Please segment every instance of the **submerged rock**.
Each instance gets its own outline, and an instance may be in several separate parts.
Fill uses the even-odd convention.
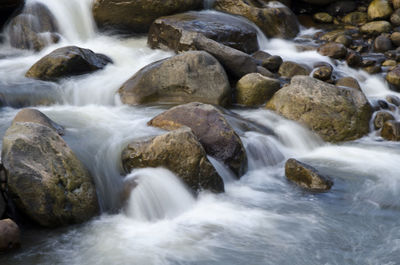
[[[47,7],[40,3],[34,3],[26,6],[21,14],[13,18],[10,22],[7,31],[11,46],[21,49],[29,49],[39,51],[51,44],[56,43],[59,41],[57,21],[53,15]]]
[[[147,140],[137,140],[129,144],[123,151],[121,156],[123,167],[127,173],[136,168],[155,167],[164,167],[172,171],[179,177],[194,191],[198,191],[203,189],[210,190],[214,192],[223,192],[224,188],[223,181],[207,158],[206,153],[196,137],[189,128],[185,127]]]
[[[280,89],[280,84],[279,80],[263,76],[257,73],[253,73],[245,76],[238,81],[236,88],[236,95],[237,103],[242,105],[253,106],[260,105],[266,103],[273,95],[276,92]]]
[[[328,190],[332,187],[333,183],[329,178],[323,176],[313,167],[309,165],[303,163],[294,159],[289,159],[285,165],[285,173],[287,178],[295,183],[301,187],[315,191],[324,191]]]
[[[5,220],[0,220],[0,253],[2,252],[6,252],[20,247],[20,231],[18,225],[10,219],[3,219]]]
[[[171,49],[177,52],[182,51],[195,50],[196,48],[193,39],[199,34],[225,45],[246,53],[253,53],[259,49],[256,29],[246,22],[236,17],[221,13],[191,12],[179,14],[166,17],[162,17],[155,20],[150,29],[148,37],[148,43],[151,48],[166,48]]]
[[[267,37],[284,38],[288,39],[293,38],[299,33],[299,26],[297,18],[293,12],[289,8],[282,4],[275,1],[268,3],[257,1],[258,3],[254,1],[236,0],[216,0],[214,6],[215,9],[224,12],[245,17],[254,23],[264,32]]]
[[[361,137],[369,132],[369,124],[372,114],[372,108],[365,96],[361,91],[350,88],[338,87],[307,76],[296,76],[292,78],[290,85],[280,89],[267,104],[267,108],[273,110],[287,118],[300,122],[321,136],[325,141],[336,142],[353,140]]]
[[[204,148],[207,154],[224,163],[239,177],[244,173],[247,161],[245,149],[240,138],[229,124],[221,111],[211,105],[203,104],[195,102],[175,107],[153,118],[148,124],[152,126],[161,128],[167,130],[172,130],[186,126],[192,129],[193,133],[197,137]]]
[[[26,77],[49,81],[55,81],[61,78],[78,75],[80,75],[96,71],[104,68],[107,64],[112,62],[111,59],[106,56],[101,54],[97,54],[90,50],[81,48],[74,46],[69,46],[61,48],[55,50],[38,61],[30,68],[26,74]]]
[[[34,116],[31,123],[28,118],[20,122],[15,122],[7,131],[3,139],[2,158],[7,177],[8,191],[9,198],[14,202],[18,209],[40,225],[50,227],[83,222],[98,214],[99,210],[96,192],[91,175],[54,128],[42,120],[37,121],[37,116]]]
[[[131,78],[123,84],[119,91],[122,103],[134,105],[136,104],[157,103],[184,103],[196,101],[218,105],[225,105],[229,102],[230,94],[230,87],[228,78],[225,71],[221,65],[214,57],[207,53],[202,51],[191,51],[153,63],[141,69]]]
[[[162,16],[165,16],[183,12],[190,10],[201,9],[203,2],[202,0],[138,0],[133,1],[119,0],[95,0],[92,9],[94,18],[98,27],[104,30],[114,30],[125,33],[146,33],[154,20]]]

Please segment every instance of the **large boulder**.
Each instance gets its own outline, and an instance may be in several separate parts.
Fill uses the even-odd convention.
[[[196,49],[205,51],[212,55],[222,64],[224,68],[227,72],[229,76],[235,79],[238,79],[245,75],[249,73],[253,73],[258,71],[258,67],[257,62],[253,57],[243,52],[217,42],[213,40],[207,38],[201,35],[197,35],[193,42],[196,48]]]
[[[225,105],[229,102],[230,96],[230,87],[228,78],[225,71],[221,65],[214,57],[203,51],[190,51],[151,64],[141,69],[131,78],[123,84],[119,91],[120,96],[123,103],[132,105],[150,103],[186,103],[194,101],[219,105]]]
[[[295,37],[299,31],[299,26],[297,18],[293,12],[287,7],[279,2],[273,1],[268,3],[260,1],[256,1],[236,0],[215,0],[214,9],[224,12],[245,17],[257,25],[265,34],[268,37],[286,38],[286,39]]]
[[[393,10],[388,0],[373,0],[370,4],[368,8],[368,17],[370,20],[381,19],[386,19],[390,17],[393,12]]]
[[[195,102],[188,104],[177,106],[153,118],[148,124],[152,126],[168,130],[172,130],[186,126],[192,129],[193,133],[197,137],[204,148],[207,154],[226,164],[230,169],[240,177],[244,172],[247,160],[246,153],[240,138],[226,120],[222,112],[213,106]]]
[[[328,190],[332,187],[333,183],[330,179],[320,174],[315,168],[311,166],[301,162],[294,159],[289,159],[285,165],[285,174],[287,178],[295,183],[301,187],[314,191],[324,191]]]
[[[130,33],[146,33],[154,20],[162,16],[166,16],[187,11],[202,8],[203,0],[137,0],[133,1],[119,0],[95,0],[92,9],[94,18],[98,27],[104,30],[115,30],[119,32]]]
[[[42,58],[31,67],[26,74],[26,77],[48,81],[56,81],[61,78],[89,73],[95,71],[102,69],[109,63],[111,62],[111,59],[106,56],[101,54],[97,54],[90,50],[81,48],[74,46],[66,46],[68,47],[59,48]]]
[[[33,3],[26,6],[21,14],[13,18],[10,22],[7,30],[8,36],[11,46],[21,49],[27,49],[39,51],[50,44],[59,42],[58,28],[57,21],[49,9],[44,5],[40,3]]]
[[[2,0],[0,3],[0,30],[6,21],[18,10],[24,5],[24,0]]]
[[[5,220],[0,220],[0,253],[9,251],[19,247],[20,245],[20,231],[18,225],[10,219],[3,219]]]
[[[238,82],[236,86],[236,100],[238,104],[249,106],[254,106],[263,104],[267,102],[280,88],[280,84],[279,80],[263,76],[258,73],[253,73],[245,76],[241,78]]]
[[[361,137],[369,132],[369,123],[372,113],[372,108],[365,96],[361,91],[352,88],[338,87],[307,76],[296,76],[291,79],[291,84],[279,90],[267,104],[267,108],[273,110],[287,118],[300,122],[321,136],[326,141],[333,142],[337,142],[353,140]]]
[[[177,52],[180,51],[195,50],[193,39],[197,34],[201,34],[208,38],[223,44],[242,51],[246,53],[253,53],[259,49],[257,37],[257,32],[255,28],[237,17],[221,13],[197,12],[189,12],[185,13],[159,18],[153,23],[149,31],[148,40],[149,46],[153,48],[168,48]]]
[[[42,226],[51,227],[83,222],[96,215],[99,211],[96,192],[91,175],[54,128],[44,125],[35,121],[31,122],[27,121],[21,122],[16,122],[7,130],[3,139],[2,154],[3,163],[7,177],[8,195],[20,211]]]
[[[123,151],[121,156],[124,169],[127,173],[136,168],[157,167],[164,167],[172,171],[179,177],[194,191],[198,191],[204,189],[210,190],[216,192],[223,192],[224,188],[223,181],[207,158],[206,153],[196,137],[189,128],[185,127],[147,140],[137,140],[129,144]]]

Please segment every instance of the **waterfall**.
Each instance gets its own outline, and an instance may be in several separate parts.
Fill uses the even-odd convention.
[[[132,189],[126,209],[126,214],[131,218],[142,221],[153,221],[166,218],[173,218],[184,212],[194,205],[195,200],[180,180],[171,172],[166,169],[160,168],[137,169],[125,178],[125,183],[135,182],[134,187]]]

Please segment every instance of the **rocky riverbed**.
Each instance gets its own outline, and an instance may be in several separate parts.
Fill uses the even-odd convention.
[[[398,170],[400,158],[400,1],[379,0],[339,1],[331,0],[273,1],[263,0],[167,1],[145,0],[130,1],[108,0],[35,0],[17,1],[10,0],[0,3],[0,135],[1,139],[0,188],[0,264],[259,264],[397,264],[399,258],[400,180]]]

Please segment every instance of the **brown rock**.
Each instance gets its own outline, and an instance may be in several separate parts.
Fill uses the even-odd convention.
[[[385,122],[382,128],[381,135],[384,139],[391,141],[400,141],[400,122],[391,120]]]
[[[236,92],[237,103],[242,105],[251,106],[255,106],[263,104],[267,102],[280,87],[280,82],[276,79],[269,78],[257,73],[253,73],[245,76],[241,78],[238,82],[236,87],[237,93]]]
[[[229,124],[221,111],[210,105],[198,103],[191,103],[175,107],[153,118],[148,124],[152,126],[168,130],[172,130],[186,126],[192,129],[193,133],[197,137],[204,148],[207,154],[224,163],[239,177],[243,174],[246,166],[246,153],[240,138]]]
[[[380,111],[376,113],[374,121],[374,125],[375,129],[381,129],[387,120],[388,121],[395,120],[395,117],[390,113],[386,111]]]
[[[179,177],[194,191],[198,191],[202,189],[206,189],[216,192],[223,192],[224,188],[223,181],[207,158],[205,151],[195,136],[189,128],[185,127],[147,140],[137,140],[129,144],[123,151],[121,156],[123,166],[126,172],[130,172],[132,169],[150,167],[164,167],[172,171]]]
[[[5,220],[0,220],[0,252],[6,252],[16,248],[20,248],[20,231],[18,226],[10,219],[3,219]]]
[[[340,59],[345,58],[347,54],[347,50],[345,46],[343,44],[337,43],[328,43],[323,45],[318,48],[318,51],[321,55],[328,56],[335,59]]]
[[[337,80],[336,85],[337,86],[347,87],[356,89],[357,90],[362,91],[360,86],[358,82],[355,78],[351,77],[344,77]]]
[[[286,61],[281,64],[281,65],[278,73],[283,77],[290,78],[297,75],[309,75],[311,71],[310,70],[307,66],[303,65],[294,62],[288,61]]]
[[[330,179],[321,175],[315,168],[303,163],[298,161],[294,159],[290,159],[286,162],[285,169],[285,173],[287,178],[295,183],[301,187],[314,191],[324,191],[328,190],[332,187],[333,183]]]

